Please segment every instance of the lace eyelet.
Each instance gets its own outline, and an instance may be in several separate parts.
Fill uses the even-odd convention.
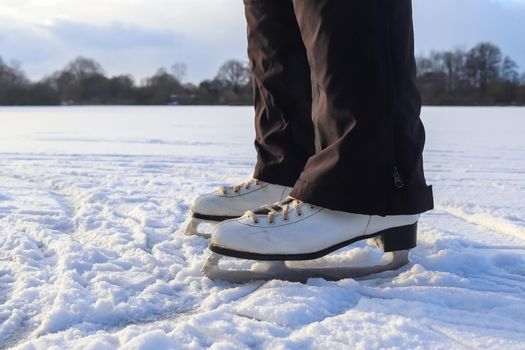
[[[315,205],[309,205],[309,207],[312,211],[313,210],[315,209]]]
[[[297,213],[297,216],[300,217],[304,214],[301,213]]]

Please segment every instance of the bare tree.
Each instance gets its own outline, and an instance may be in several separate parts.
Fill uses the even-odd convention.
[[[65,66],[64,71],[68,72],[73,75],[74,78],[79,80],[87,77],[93,75],[103,75],[104,71],[101,65],[97,62],[95,60],[83,57],[77,57]]]
[[[452,94],[456,88],[459,80],[462,78],[462,74],[465,62],[465,52],[458,49],[454,51],[447,51],[441,54],[441,58],[444,70],[447,76],[447,90],[448,94]]]
[[[7,105],[19,104],[23,96],[25,90],[29,87],[30,83],[25,74],[20,68],[18,63],[14,62],[7,64],[0,58],[0,104]]]
[[[46,79],[47,83],[58,91],[64,104],[100,103],[106,98],[107,92],[107,83],[108,79],[104,76],[104,71],[99,63],[92,59],[82,57],[78,57],[71,61],[61,70],[54,73]]]
[[[185,63],[176,63],[171,66],[171,73],[179,82],[183,82],[186,79],[187,75],[187,67]]]
[[[482,95],[484,94],[489,81],[497,79],[499,76],[499,70],[502,57],[500,49],[496,46],[490,43],[480,43],[470,50],[467,54],[465,65],[467,75],[473,85],[479,88]]]
[[[246,63],[236,60],[229,60],[222,65],[219,70],[216,79],[224,82],[228,84],[233,86],[235,89],[243,85],[245,85],[249,82],[250,78],[249,70]]]
[[[434,73],[442,70],[441,55],[439,52],[432,51],[428,57],[423,56],[417,58],[417,72],[418,76],[423,76],[430,73]]]
[[[26,76],[24,72],[20,69],[20,64],[16,62],[12,62],[9,64],[4,63],[4,62],[0,56],[0,86],[24,85],[30,83]]]
[[[511,57],[506,56],[503,60],[501,68],[501,77],[506,80],[511,82],[515,82],[515,83],[519,81],[519,77],[518,66],[515,61],[510,58]]]

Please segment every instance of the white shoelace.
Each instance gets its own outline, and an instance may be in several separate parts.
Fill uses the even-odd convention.
[[[258,224],[259,220],[258,215],[262,215],[266,214],[268,217],[268,223],[272,225],[275,221],[275,216],[281,214],[284,221],[287,221],[289,218],[289,214],[290,210],[294,210],[298,217],[302,216],[301,205],[303,202],[297,199],[291,198],[293,197],[289,197],[281,202],[277,202],[272,205],[267,205],[257,209],[253,211],[248,211],[244,214],[249,217],[253,222],[254,224]],[[315,209],[315,205],[309,205],[311,210]]]
[[[236,185],[229,187],[221,186],[220,189],[223,195],[226,195],[229,189],[234,191],[235,193],[239,192],[241,188],[249,189],[252,184],[255,184],[255,186],[259,186],[262,182],[256,179],[252,179],[250,180],[242,183],[238,185]]]

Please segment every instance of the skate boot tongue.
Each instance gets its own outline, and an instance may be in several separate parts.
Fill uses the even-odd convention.
[[[300,210],[301,201],[291,197],[287,197],[284,201],[277,202],[272,205],[266,205],[251,211],[247,211],[244,215],[250,217],[254,224],[259,224],[259,217],[262,216],[267,215],[268,219],[268,223],[273,224],[275,216],[282,215],[283,220],[287,220],[289,211],[293,210],[297,211],[297,215],[300,216],[301,208]]]
[[[257,215],[266,215],[271,212],[278,212],[282,210],[284,205],[288,204],[294,201],[294,198],[290,197],[287,197],[287,198],[281,201],[275,203],[271,205],[266,205],[252,210],[253,213]]]
[[[225,195],[229,192],[227,191],[232,191],[235,193],[239,193],[241,189],[245,189],[248,190],[252,185],[259,186],[265,184],[261,181],[257,179],[251,179],[240,184],[227,187],[225,186],[220,187],[219,191],[220,190],[224,196]]]

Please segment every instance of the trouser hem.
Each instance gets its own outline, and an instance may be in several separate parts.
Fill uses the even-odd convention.
[[[404,215],[419,214],[434,208],[432,186],[424,186],[420,188],[407,190],[399,190],[393,189],[389,192],[382,189],[361,190],[357,191],[350,189],[345,189],[338,186],[329,185],[323,186],[306,181],[302,179],[298,179],[290,195],[295,198],[310,204],[333,210],[366,215]]]
[[[263,171],[256,168],[253,175],[253,178],[272,184],[290,187],[292,187],[295,185],[298,178],[300,173],[300,171],[295,172],[293,171],[281,171],[283,170],[278,171],[274,170],[270,171]]]

